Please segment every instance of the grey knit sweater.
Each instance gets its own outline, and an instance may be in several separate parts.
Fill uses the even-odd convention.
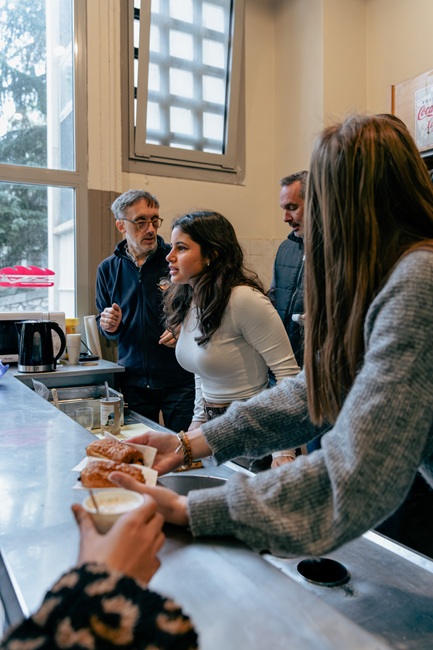
[[[364,325],[365,349],[364,361],[334,426],[322,438],[322,449],[275,469],[250,477],[240,473],[233,476],[224,487],[193,492],[187,497],[192,532],[195,536],[212,535],[232,535],[258,550],[268,549],[278,555],[323,554],[357,537],[389,516],[404,499],[418,469],[433,486],[433,253],[418,250],[408,255],[400,262],[370,306]],[[279,385],[243,403],[235,402],[225,415],[202,426],[217,463],[239,456],[261,456],[272,450],[300,446],[317,433],[308,417],[304,372],[293,378],[284,379]]]

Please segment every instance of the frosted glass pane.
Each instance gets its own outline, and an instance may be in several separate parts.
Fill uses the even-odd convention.
[[[215,41],[204,39],[202,48],[203,54],[203,63],[210,66],[217,67],[223,69],[225,68],[225,48],[223,44]]]
[[[192,111],[188,109],[179,108],[175,107],[170,107],[170,131],[181,134],[188,135],[193,135],[193,126]]]
[[[169,146],[174,147],[180,149],[188,150],[192,150],[195,148],[190,145],[183,144],[179,143],[177,143],[173,141],[172,143],[171,141]]]
[[[134,86],[137,87],[138,85],[138,59],[134,59],[134,66],[133,64],[134,72]]]
[[[150,29],[150,51],[156,52],[160,52],[160,31],[158,27],[152,25]]]
[[[203,76],[203,100],[211,102],[221,104],[225,104],[225,93],[226,89],[225,84],[223,80],[208,76]]]
[[[170,68],[170,93],[174,95],[191,98],[193,97],[193,76],[191,72],[189,72],[173,68]]]
[[[221,154],[222,150],[222,148],[221,147],[217,148],[209,147],[205,147],[204,146],[203,151],[207,153],[217,154]]]
[[[159,131],[160,129],[160,110],[158,104],[154,102],[148,102],[147,109],[147,128],[154,131],[156,130]]]
[[[223,33],[224,33],[225,29],[224,24],[224,8],[213,4],[207,3],[203,3],[202,14],[203,26],[209,29]]]
[[[170,55],[180,58],[188,60],[193,60],[193,40],[191,35],[180,32],[176,30],[170,30],[169,43]]]
[[[224,121],[222,116],[210,113],[203,113],[203,134],[205,138],[213,139],[221,141],[223,140],[224,126]]]
[[[149,90],[156,91],[160,91],[160,71],[158,66],[154,64],[150,63],[149,66],[149,75],[148,84]]]
[[[138,48],[139,46],[140,26],[140,24],[138,20],[134,20],[133,27],[133,43],[135,48]]]
[[[170,0],[170,17],[186,22],[191,23],[193,22],[193,5],[192,0]]]
[[[226,125],[228,107],[226,105],[229,87],[229,68],[231,39],[230,35],[232,0],[141,0],[142,10],[151,3],[151,27],[149,61],[148,96],[152,101],[147,108],[147,133],[144,137],[146,143],[157,140],[161,145],[196,151],[204,151],[214,154],[223,154],[225,149]]]

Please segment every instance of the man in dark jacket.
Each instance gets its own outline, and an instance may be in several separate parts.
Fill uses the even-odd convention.
[[[118,363],[126,368],[121,380],[121,389],[129,408],[157,422],[162,411],[165,426],[175,431],[187,430],[191,422],[195,398],[194,376],[182,368],[177,362],[174,349],[163,344],[161,337],[164,333],[161,297],[168,280],[168,264],[165,258],[171,247],[156,233],[162,222],[159,216],[159,203],[155,196],[143,190],[129,190],[116,199],[112,205],[117,228],[126,238],[118,244],[113,254],[98,266],[96,289],[96,303],[99,314],[99,327],[104,336],[118,342]]]
[[[279,245],[274,264],[274,271],[269,295],[275,306],[283,322],[291,343],[298,364],[301,368],[303,364],[303,335],[304,293],[303,285],[304,265],[304,245],[303,241],[304,227],[304,206],[307,171],[301,171],[281,179],[280,206],[284,214],[284,220],[292,229],[286,240]]]
[[[298,365],[303,368],[304,328],[304,244],[303,240],[304,232],[304,210],[305,194],[308,172],[304,170],[285,177],[280,180],[281,189],[280,194],[280,206],[283,211],[285,221],[292,229],[286,240],[279,245],[274,264],[274,272],[269,295],[282,319],[290,340]],[[320,447],[320,436],[306,446],[309,453]],[[278,457],[281,452],[274,453],[273,467],[278,464]]]
[[[299,366],[303,367],[303,345],[304,289],[303,285],[304,265],[304,246],[303,239],[304,229],[303,224],[305,192],[308,171],[301,171],[281,179],[280,206],[283,211],[285,221],[292,229],[286,240],[280,244],[275,258],[273,275],[269,295],[282,320],[290,340],[295,357]],[[251,461],[249,468],[255,472],[278,466],[292,460],[285,450]],[[317,448],[318,444],[313,442],[311,449]]]

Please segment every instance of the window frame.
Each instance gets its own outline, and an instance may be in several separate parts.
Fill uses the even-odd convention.
[[[75,167],[74,171],[0,163],[0,175],[2,182],[33,185],[48,187],[59,187],[72,188],[75,192],[75,248],[74,252],[75,260],[75,315],[86,314],[88,310],[89,297],[88,284],[89,267],[88,256],[89,249],[88,240],[87,176],[87,94],[86,43],[87,21],[87,0],[73,0],[74,34],[74,91],[75,111],[74,115]]]
[[[129,0],[121,8],[122,50],[129,52],[127,57],[122,58],[122,153],[123,169],[128,172],[232,184],[243,184],[245,179],[245,130],[244,71],[245,67],[244,50],[244,24],[245,0],[234,0],[234,11],[231,36],[230,85],[226,134],[226,153],[217,154],[152,144],[143,144],[143,154],[137,154],[135,141],[137,137],[143,139],[143,131],[134,126],[134,45],[133,34],[134,0]],[[140,51],[145,53],[140,59],[137,99],[144,107],[143,124],[147,109],[147,80],[149,56],[150,21],[150,1],[145,0],[145,23],[140,19]]]

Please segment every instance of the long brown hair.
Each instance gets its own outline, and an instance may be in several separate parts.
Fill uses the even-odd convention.
[[[356,376],[364,355],[363,324],[369,306],[400,256],[417,242],[433,237],[433,187],[426,166],[402,120],[390,115],[355,115],[338,124],[325,129],[317,140],[313,151],[308,182],[305,214],[306,282],[306,322],[304,358],[310,415],[314,423],[335,422],[346,395]]]
[[[219,327],[233,288],[240,285],[249,285],[264,294],[264,289],[256,274],[245,267],[243,251],[238,241],[232,224],[220,213],[212,211],[198,211],[181,216],[173,221],[172,228],[178,227],[200,246],[202,256],[210,259],[210,263],[203,271],[193,288],[188,284],[172,284],[164,293],[163,303],[167,329],[174,333],[184,320],[193,301],[198,310],[200,336],[196,338],[198,345],[205,345]]]

